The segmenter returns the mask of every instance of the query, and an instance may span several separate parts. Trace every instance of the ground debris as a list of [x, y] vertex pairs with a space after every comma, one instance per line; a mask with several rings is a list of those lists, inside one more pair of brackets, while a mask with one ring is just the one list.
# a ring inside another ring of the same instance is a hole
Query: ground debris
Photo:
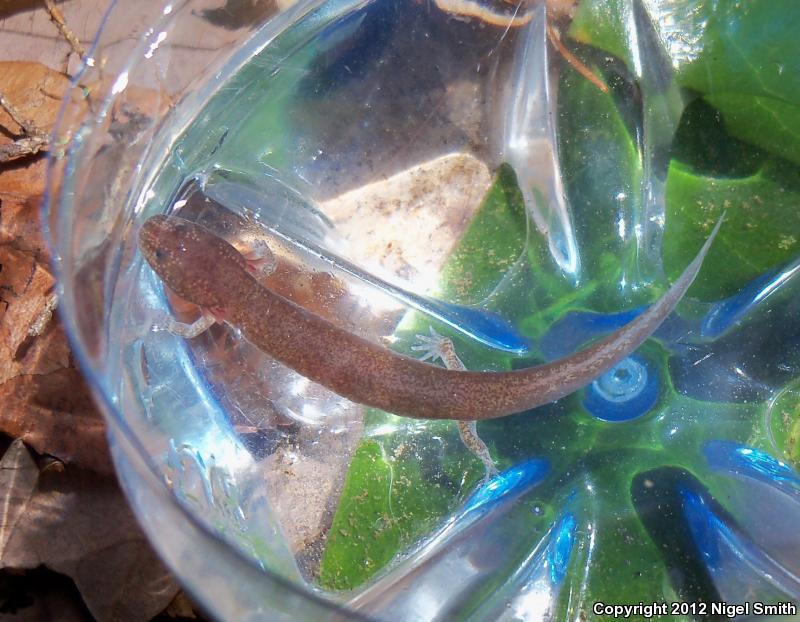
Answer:
[[178, 587], [153, 552], [139, 528], [113, 477], [105, 476], [74, 467], [40, 469], [37, 459], [20, 440], [15, 440], [0, 460], [0, 504], [5, 510], [0, 519], [0, 568], [17, 570], [34, 569], [43, 566], [73, 579], [90, 613], [98, 620], [133, 621], [148, 620], [166, 608], [176, 595]]
[[39, 63], [19, 61], [0, 62], [0, 124], [6, 131], [0, 134], [0, 164], [32, 157], [48, 149], [51, 134], [62, 97], [70, 83], [69, 77], [62, 73], [50, 69]]
[[[64, 330], [54, 313], [58, 303], [48, 250], [43, 238], [40, 212], [45, 191], [46, 153], [64, 94], [70, 89], [71, 77], [37, 62], [0, 60], [0, 508], [0, 619], [17, 621], [55, 619], [67, 622], [99, 620], [138, 622], [153, 619], [188, 619], [197, 617], [140, 530], [115, 479], [105, 436], [105, 423], [91, 399], [90, 392], [74, 363]], [[58, 6], [49, 1], [47, 11], [75, 54], [84, 54], [79, 40], [69, 41], [69, 30]]]

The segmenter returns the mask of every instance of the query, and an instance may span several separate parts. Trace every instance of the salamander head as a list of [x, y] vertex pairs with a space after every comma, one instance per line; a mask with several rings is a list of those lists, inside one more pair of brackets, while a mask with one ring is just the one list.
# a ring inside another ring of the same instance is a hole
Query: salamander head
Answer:
[[157, 215], [150, 218], [143, 225], [139, 233], [139, 247], [146, 260], [168, 288], [183, 299], [206, 308], [225, 308], [234, 294], [232, 290], [241, 278], [250, 278], [245, 269], [246, 261], [242, 255], [232, 246], [200, 225], [176, 216]]

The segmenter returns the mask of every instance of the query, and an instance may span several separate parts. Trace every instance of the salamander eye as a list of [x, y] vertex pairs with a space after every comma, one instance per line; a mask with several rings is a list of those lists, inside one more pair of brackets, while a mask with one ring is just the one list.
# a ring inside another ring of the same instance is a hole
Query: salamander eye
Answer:
[[162, 261], [167, 258], [166, 257], [166, 253], [162, 250], [160, 249], [156, 249], [154, 253], [155, 259], [158, 261]]

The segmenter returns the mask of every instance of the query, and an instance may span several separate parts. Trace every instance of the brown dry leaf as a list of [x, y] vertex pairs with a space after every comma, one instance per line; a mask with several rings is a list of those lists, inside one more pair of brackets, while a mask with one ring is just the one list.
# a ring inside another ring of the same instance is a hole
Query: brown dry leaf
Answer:
[[10, 161], [31, 156], [47, 148], [49, 135], [52, 130], [61, 99], [70, 82], [66, 75], [52, 70], [39, 63], [23, 61], [8, 61], [0, 63], [0, 92], [2, 107], [0, 111], [0, 124], [7, 131], [0, 136], [0, 151], [3, 161]]
[[[9, 99], [25, 118], [45, 131], [52, 131], [63, 96], [70, 84], [70, 78], [61, 72], [55, 71], [37, 62], [15, 61], [0, 62], [0, 91]], [[0, 124], [8, 130], [19, 133], [22, 129], [6, 112], [0, 110]]]
[[16, 528], [20, 518], [25, 512], [34, 493], [38, 476], [38, 467], [22, 441], [16, 440], [9, 447], [0, 462], [0, 489], [4, 498], [2, 506], [3, 510], [0, 516], [0, 560], [4, 559], [7, 546], [12, 534]]
[[104, 423], [91, 400], [87, 389], [79, 373], [72, 365], [68, 343], [61, 327], [51, 320], [55, 302], [53, 277], [30, 253], [15, 249], [13, 243], [0, 244], [0, 404], [0, 431], [14, 438], [22, 438], [38, 451], [106, 473], [112, 470], [107, 448]]
[[105, 435], [105, 423], [95, 409], [80, 373], [75, 368], [65, 368], [42, 375], [20, 376], [0, 385], [0, 401], [4, 405], [0, 415], [0, 428], [10, 436], [23, 439], [38, 451], [52, 455], [70, 464], [75, 464], [105, 474], [113, 473]]
[[40, 213], [45, 187], [46, 161], [43, 157], [38, 157], [22, 166], [7, 165], [0, 168], [0, 244], [9, 244], [15, 249], [30, 253], [40, 262], [46, 263], [48, 259], [40, 223]]
[[266, 18], [277, 11], [279, 6], [287, 4], [285, 0], [281, 3], [274, 0], [227, 0], [224, 6], [217, 8], [204, 10], [200, 12], [203, 18], [216, 25], [233, 30], [249, 26], [255, 27], [263, 23]]
[[93, 616], [99, 620], [130, 622], [149, 619], [164, 609], [175, 598], [178, 588], [145, 539], [114, 479], [74, 468], [38, 470], [32, 456], [21, 442], [15, 441], [0, 462], [0, 476], [9, 486], [0, 486], [0, 507], [6, 508], [0, 518], [0, 531], [3, 543], [0, 552], [0, 568], [31, 569], [42, 565], [72, 578]]
[[163, 612], [163, 615], [171, 619], [198, 619], [197, 613], [193, 604], [188, 597], [183, 591], [179, 591], [174, 598]]
[[[104, 423], [89, 397], [88, 390], [72, 362], [69, 347], [62, 328], [52, 318], [56, 303], [53, 277], [50, 271], [39, 219], [45, 180], [45, 159], [39, 156], [22, 165], [0, 167], [0, 404], [0, 431], [14, 438], [22, 438], [38, 451], [106, 473], [112, 470], [104, 434]], [[51, 131], [60, 106], [60, 100], [70, 83], [67, 77], [38, 63], [26, 62], [0, 62], [0, 91], [15, 104], [24, 117], [46, 131]], [[21, 130], [5, 112], [0, 111], [0, 124], [13, 132]], [[11, 139], [3, 135], [0, 142]]]
[[29, 11], [36, 7], [40, 0], [4, 0], [2, 4], [0, 4], [0, 19], [4, 19], [15, 13]]
[[28, 253], [14, 249], [9, 245], [2, 245], [0, 251], [0, 339], [0, 383], [8, 380], [13, 372], [14, 364], [25, 357], [26, 349], [31, 337], [36, 337], [36, 327], [44, 325], [44, 315], [52, 315], [52, 299], [55, 282], [51, 274]]
[[[105, 424], [91, 401], [89, 391], [73, 363], [63, 328], [51, 317], [57, 300], [39, 219], [45, 184], [46, 161], [41, 154], [0, 166], [0, 431], [16, 439], [0, 462], [0, 567], [5, 569], [2, 578], [29, 577], [48, 569], [71, 578], [92, 615], [99, 620], [137, 621], [150, 619], [173, 601], [178, 589], [144, 538], [114, 480], [105, 437]], [[70, 78], [35, 62], [0, 62], [0, 93], [13, 105], [24, 125], [49, 133], [52, 129]], [[55, 589], [46, 580], [13, 619], [85, 620], [89, 613], [69, 603], [69, 589]], [[0, 109], [0, 146], [9, 145], [25, 129]], [[112, 115], [121, 126], [140, 122], [139, 106], [130, 104]], [[36, 461], [22, 440], [41, 453], [55, 456], [68, 465], [48, 469], [41, 458]], [[16, 571], [40, 568], [22, 575]]]

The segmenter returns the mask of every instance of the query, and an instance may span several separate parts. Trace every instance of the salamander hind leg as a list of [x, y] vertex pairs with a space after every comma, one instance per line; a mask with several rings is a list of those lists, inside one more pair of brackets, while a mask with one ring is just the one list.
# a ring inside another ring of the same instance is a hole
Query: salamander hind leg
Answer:
[[464, 445], [483, 463], [485, 471], [484, 479], [489, 479], [498, 474], [498, 470], [494, 463], [487, 446], [477, 433], [477, 421], [457, 421], [460, 437]]
[[[428, 360], [432, 361], [441, 360], [447, 369], [466, 370], [465, 366], [456, 354], [454, 346], [450, 339], [441, 335], [430, 326], [430, 336], [422, 335], [417, 335], [417, 344], [411, 347], [412, 351], [421, 352], [420, 360], [424, 361]], [[498, 472], [487, 446], [477, 433], [477, 423], [473, 421], [457, 421], [460, 437], [464, 445], [483, 463], [485, 470], [485, 480], [495, 476]]]
[[165, 330], [174, 335], [189, 339], [196, 337], [203, 333], [219, 320], [210, 312], [205, 312], [197, 320], [192, 323], [184, 323], [178, 321], [166, 314], [160, 314], [156, 323], [153, 328], [155, 330]]

